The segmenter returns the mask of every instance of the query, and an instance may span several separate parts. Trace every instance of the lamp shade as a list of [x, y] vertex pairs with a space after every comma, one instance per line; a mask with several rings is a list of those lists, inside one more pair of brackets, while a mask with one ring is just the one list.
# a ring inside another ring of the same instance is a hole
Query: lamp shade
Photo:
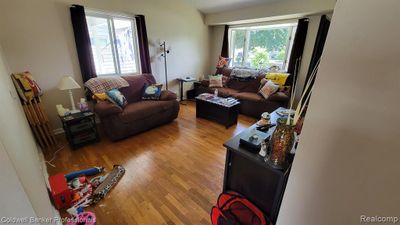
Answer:
[[61, 90], [66, 90], [77, 89], [81, 88], [79, 84], [70, 76], [64, 76], [60, 81], [58, 85], [58, 89]]

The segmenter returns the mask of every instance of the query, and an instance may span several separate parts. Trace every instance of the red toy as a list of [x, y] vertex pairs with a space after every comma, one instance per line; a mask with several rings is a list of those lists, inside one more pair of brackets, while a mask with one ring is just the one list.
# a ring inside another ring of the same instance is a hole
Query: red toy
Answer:
[[229, 191], [221, 194], [218, 198], [216, 206], [212, 207], [211, 214], [211, 219], [212, 225], [236, 225], [240, 224], [251, 225], [272, 225], [261, 211], [253, 204], [243, 196], [233, 191]]
[[73, 198], [73, 194], [68, 187], [66, 179], [64, 175], [65, 174], [59, 174], [49, 177], [49, 182], [54, 205], [56, 209], [60, 209], [69, 207], [71, 203]]

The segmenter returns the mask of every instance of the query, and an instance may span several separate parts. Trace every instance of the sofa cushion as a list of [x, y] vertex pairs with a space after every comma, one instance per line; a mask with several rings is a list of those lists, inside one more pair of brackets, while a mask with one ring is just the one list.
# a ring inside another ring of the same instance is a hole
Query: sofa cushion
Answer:
[[236, 93], [231, 96], [240, 100], [250, 101], [257, 102], [262, 101], [264, 100], [262, 96], [258, 95], [257, 93], [247, 92], [243, 92], [239, 93]]
[[289, 102], [290, 98], [286, 93], [282, 92], [277, 92], [269, 96], [268, 101], [273, 101], [280, 102], [284, 103]]
[[141, 75], [137, 75], [123, 76], [122, 78], [126, 80], [130, 86], [119, 89], [121, 92], [126, 98], [128, 102], [128, 103], [132, 103], [136, 102], [141, 101], [144, 89], [143, 89], [145, 85], [149, 85], [157, 83], [156, 82], [152, 74], [143, 74]]
[[265, 76], [263, 75], [247, 80], [244, 80], [230, 79], [227, 84], [227, 87], [233, 89], [234, 89], [240, 92], [248, 92], [257, 93], [259, 89], [261, 79]]
[[177, 95], [176, 94], [172, 92], [167, 90], [163, 90], [162, 92], [161, 90], [160, 99], [158, 100], [166, 101], [175, 100], [177, 99]]
[[173, 106], [174, 102], [175, 101], [154, 101], [148, 100], [150, 101], [141, 101], [129, 104], [124, 108], [123, 112], [119, 115], [122, 122], [127, 123], [131, 123], [138, 120], [153, 116], [157, 116], [160, 113], [166, 111]]

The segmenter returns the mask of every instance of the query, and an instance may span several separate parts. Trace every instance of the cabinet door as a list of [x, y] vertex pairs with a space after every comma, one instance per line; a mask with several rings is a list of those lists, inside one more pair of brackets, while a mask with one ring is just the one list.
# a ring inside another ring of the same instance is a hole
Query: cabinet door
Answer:
[[286, 181], [284, 173], [270, 168], [266, 165], [262, 165], [232, 151], [230, 151], [226, 176], [225, 190], [233, 190], [243, 195], [247, 198], [263, 211], [268, 218], [275, 222], [279, 211], [280, 205], [282, 199]]

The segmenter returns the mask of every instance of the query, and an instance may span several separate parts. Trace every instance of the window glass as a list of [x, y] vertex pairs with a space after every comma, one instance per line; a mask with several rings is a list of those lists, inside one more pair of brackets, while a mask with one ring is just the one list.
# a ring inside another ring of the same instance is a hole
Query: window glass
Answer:
[[121, 73], [133, 73], [137, 72], [137, 66], [135, 61], [136, 53], [133, 41], [134, 40], [133, 35], [134, 35], [133, 30], [133, 21], [125, 19], [114, 19], [115, 38], [119, 61], [120, 65], [120, 69]]
[[231, 49], [232, 66], [240, 66], [252, 68], [268, 68], [274, 65], [279, 67], [282, 70], [286, 69], [292, 43], [292, 39], [291, 37], [294, 33], [296, 26], [292, 24], [280, 25], [235, 28], [231, 29], [231, 41], [230, 45]]
[[98, 76], [103, 76], [127, 74], [136, 74], [140, 73], [139, 58], [137, 42], [137, 38], [135, 22], [134, 18], [120, 16], [116, 16], [99, 12], [89, 12], [86, 17], [87, 21], [96, 71]]
[[108, 20], [105, 18], [88, 16], [87, 19], [88, 28], [91, 42], [93, 55], [97, 75], [108, 74], [115, 74], [116, 70], [111, 42], [111, 36], [109, 28]]

